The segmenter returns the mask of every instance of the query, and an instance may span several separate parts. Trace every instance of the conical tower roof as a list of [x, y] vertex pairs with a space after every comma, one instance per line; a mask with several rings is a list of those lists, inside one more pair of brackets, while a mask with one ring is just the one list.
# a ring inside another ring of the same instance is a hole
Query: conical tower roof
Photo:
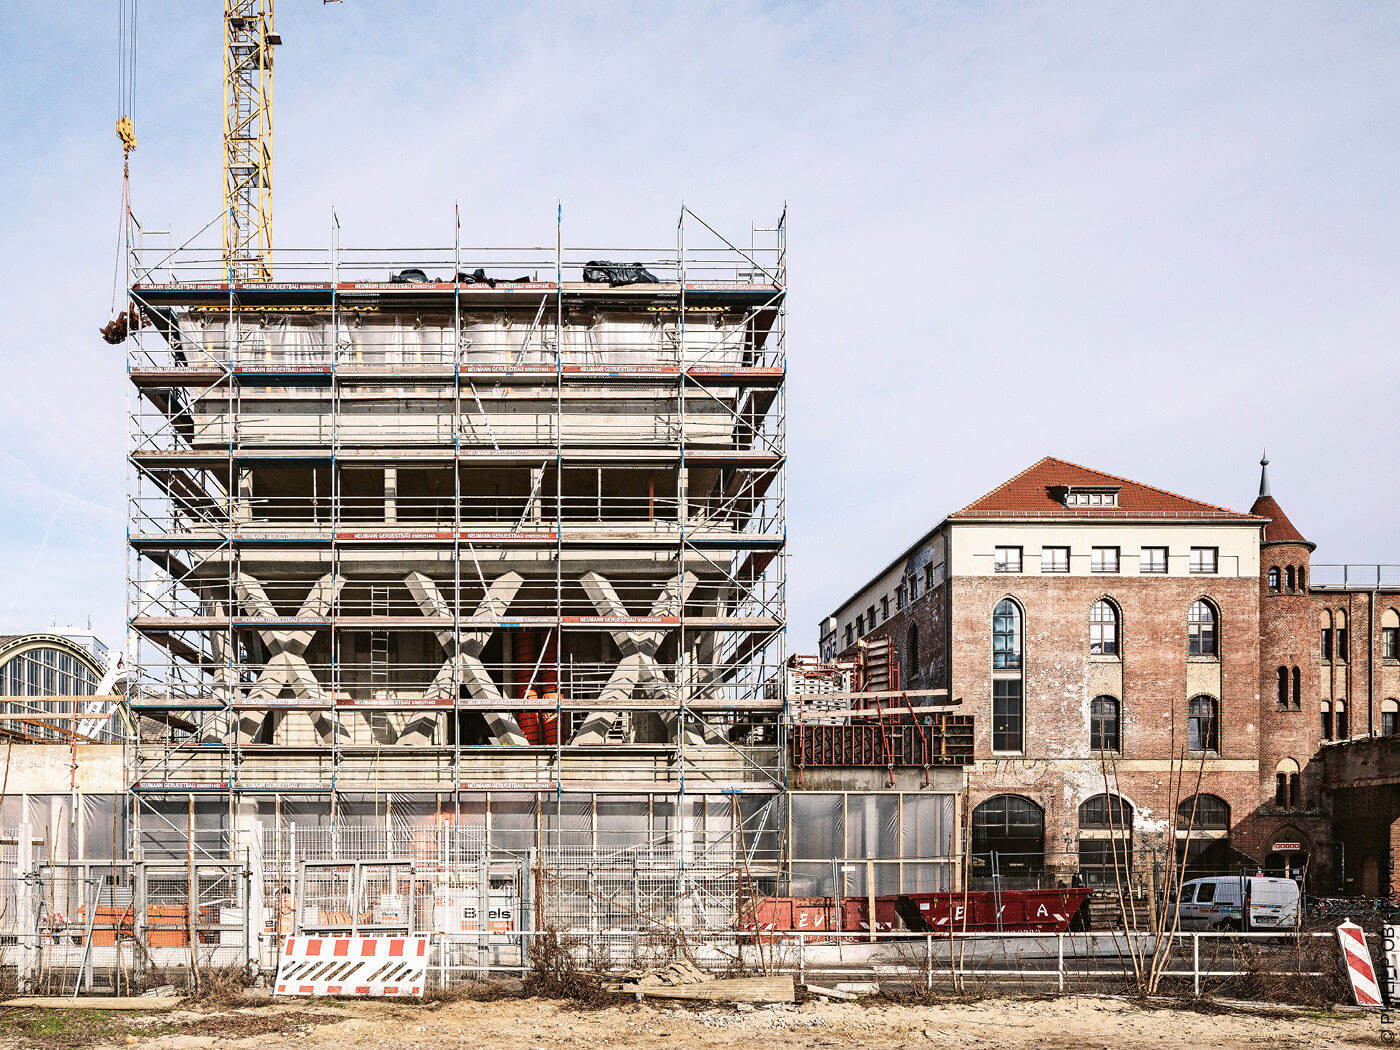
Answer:
[[1261, 476], [1259, 493], [1249, 513], [1271, 519], [1263, 530], [1263, 545], [1284, 544], [1299, 544], [1307, 546], [1311, 551], [1317, 546], [1305, 538], [1291, 522], [1277, 502], [1271, 495], [1267, 471], [1269, 461], [1266, 453], [1261, 460]]

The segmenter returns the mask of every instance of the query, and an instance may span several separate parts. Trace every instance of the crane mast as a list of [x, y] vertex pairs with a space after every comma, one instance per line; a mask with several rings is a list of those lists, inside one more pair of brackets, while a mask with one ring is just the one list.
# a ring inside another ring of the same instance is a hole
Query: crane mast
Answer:
[[274, 0], [225, 0], [225, 78], [223, 259], [226, 279], [230, 283], [268, 280], [271, 243], [273, 97], [273, 47], [281, 42], [273, 28]]

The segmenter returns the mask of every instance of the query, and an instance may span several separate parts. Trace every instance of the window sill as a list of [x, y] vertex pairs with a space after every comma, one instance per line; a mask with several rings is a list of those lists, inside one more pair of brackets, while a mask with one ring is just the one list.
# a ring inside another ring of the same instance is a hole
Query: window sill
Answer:
[[1121, 655], [1115, 654], [1089, 653], [1089, 661], [1096, 663], [1121, 663], [1122, 659]]
[[1212, 751], [1189, 750], [1186, 752], [1188, 759], [1198, 760], [1203, 758], [1208, 759], [1219, 759], [1221, 756], [1218, 751]]
[[1205, 664], [1219, 664], [1221, 661], [1219, 655], [1188, 655], [1187, 658], [1188, 663]]

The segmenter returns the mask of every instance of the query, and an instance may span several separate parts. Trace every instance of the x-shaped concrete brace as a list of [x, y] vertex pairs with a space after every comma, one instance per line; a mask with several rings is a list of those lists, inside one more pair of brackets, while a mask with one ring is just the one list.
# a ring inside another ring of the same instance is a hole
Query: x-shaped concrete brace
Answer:
[[[620, 715], [620, 711], [604, 709], [606, 704], [627, 702], [639, 687], [649, 686], [672, 699], [678, 699], [676, 684], [666, 677], [655, 660], [655, 654], [664, 640], [668, 630], [624, 630], [610, 632], [623, 656], [599, 694], [599, 709], [589, 713], [570, 744], [602, 744]], [[671, 578], [653, 604], [651, 612], [652, 617], [677, 616], [698, 582], [697, 576], [689, 572], [682, 572]], [[580, 577], [581, 584], [601, 616], [626, 617], [630, 614], [609, 581], [597, 572], [587, 572]], [[675, 738], [678, 716], [674, 713], [661, 713], [660, 717], [671, 738]], [[687, 728], [686, 743], [703, 743], [703, 737]]]
[[[458, 683], [466, 685], [471, 696], [479, 700], [498, 701], [505, 707], [505, 700], [479, 658], [494, 630], [486, 629], [455, 633], [451, 630], [436, 630], [435, 635], [448, 656], [424, 695], [426, 699], [451, 699]], [[500, 617], [505, 613], [523, 584], [522, 576], [512, 571], [499, 576], [488, 585], [485, 595], [475, 611], [475, 617]], [[451, 609], [432, 579], [418, 571], [405, 576], [405, 583], [425, 617], [451, 617]], [[482, 714], [496, 743], [517, 746], [528, 744], [515, 716], [506, 712], [487, 711]], [[419, 718], [404, 732], [419, 738], [425, 731], [431, 734], [430, 720]]]
[[[271, 653], [264, 669], [247, 692], [248, 701], [270, 701], [278, 698], [284, 688], [290, 687], [296, 699], [318, 701], [327, 700], [327, 694], [306, 661], [305, 653], [312, 641], [316, 627], [290, 629], [284, 628], [258, 630], [259, 635]], [[333, 608], [345, 583], [344, 577], [331, 571], [313, 584], [295, 618], [314, 620], [325, 619]], [[249, 616], [275, 618], [280, 614], [268, 598], [261, 582], [249, 575], [241, 572], [236, 576], [236, 589], [240, 601]], [[332, 720], [318, 713], [311, 720], [323, 738], [329, 737], [335, 728]], [[257, 733], [259, 718], [240, 718], [240, 730]], [[273, 712], [269, 717], [279, 724], [284, 714]]]

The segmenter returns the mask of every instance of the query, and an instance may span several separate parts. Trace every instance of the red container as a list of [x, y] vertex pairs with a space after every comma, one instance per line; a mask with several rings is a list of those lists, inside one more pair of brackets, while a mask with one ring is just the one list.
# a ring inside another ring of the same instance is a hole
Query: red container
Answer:
[[[1066, 932], [1093, 892], [1086, 887], [1030, 890], [918, 893], [880, 896], [875, 899], [876, 934], [899, 930], [947, 934], [951, 932], [1036, 932], [1053, 933]], [[843, 897], [838, 924], [834, 898], [762, 897], [741, 919], [741, 928], [780, 932], [808, 932], [829, 931], [869, 936], [867, 897]]]

